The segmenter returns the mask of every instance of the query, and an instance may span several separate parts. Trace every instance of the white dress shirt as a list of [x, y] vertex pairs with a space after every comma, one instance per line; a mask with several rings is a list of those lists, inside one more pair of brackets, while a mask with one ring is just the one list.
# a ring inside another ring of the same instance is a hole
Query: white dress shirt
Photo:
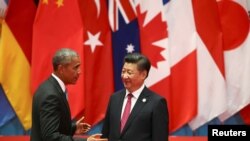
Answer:
[[[130, 112], [131, 112], [133, 108], [141, 93], [145, 86], [144, 83], [140, 88], [132, 93], [133, 97], [131, 99], [131, 107]], [[124, 99], [123, 104], [121, 115], [121, 119], [125, 108], [125, 106], [126, 104], [128, 99], [127, 95], [130, 93], [127, 89], [126, 91], [126, 95]]]

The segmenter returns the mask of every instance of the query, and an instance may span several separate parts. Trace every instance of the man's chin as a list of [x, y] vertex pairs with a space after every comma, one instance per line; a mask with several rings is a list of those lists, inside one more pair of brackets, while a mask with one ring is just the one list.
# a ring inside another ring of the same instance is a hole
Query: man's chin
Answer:
[[69, 85], [75, 85], [76, 83], [76, 81], [72, 82], [70, 82]]

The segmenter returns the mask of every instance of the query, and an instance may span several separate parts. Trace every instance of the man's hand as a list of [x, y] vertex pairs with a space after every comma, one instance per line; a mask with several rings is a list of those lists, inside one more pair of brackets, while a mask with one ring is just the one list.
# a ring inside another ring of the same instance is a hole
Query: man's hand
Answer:
[[87, 123], [84, 123], [83, 121], [84, 117], [84, 115], [81, 119], [76, 122], [76, 129], [75, 134], [79, 134], [77, 135], [82, 134], [83, 134], [89, 131], [91, 126]]
[[91, 135], [91, 136], [87, 138], [87, 141], [108, 141], [108, 139], [106, 138], [100, 138], [102, 134], [93, 134], [95, 135]]

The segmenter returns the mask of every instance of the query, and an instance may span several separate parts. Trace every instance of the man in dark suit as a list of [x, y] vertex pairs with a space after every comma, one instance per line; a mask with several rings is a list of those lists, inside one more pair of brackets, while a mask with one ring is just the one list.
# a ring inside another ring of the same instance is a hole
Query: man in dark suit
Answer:
[[67, 99], [66, 85], [75, 84], [80, 74], [80, 58], [76, 52], [70, 49], [64, 48], [57, 51], [54, 56], [52, 61], [53, 65], [53, 72], [50, 77], [39, 86], [35, 93], [33, 98], [32, 113], [32, 124], [30, 140], [33, 141], [72, 141], [77, 139], [73, 139], [73, 134], [82, 134], [86, 132], [90, 129], [90, 125], [82, 122], [83, 118], [75, 122], [72, 122], [71, 117], [70, 110]]
[[[150, 90], [145, 86], [144, 82], [148, 75], [151, 65], [149, 60], [144, 55], [137, 53], [131, 53], [124, 57], [124, 64], [122, 69], [121, 76], [125, 89], [116, 92], [111, 96], [104, 121], [102, 132], [102, 138], [108, 138], [109, 141], [168, 141], [168, 111], [166, 101], [165, 99], [154, 92]], [[128, 117], [126, 121], [123, 120], [126, 114], [124, 113], [129, 113]]]

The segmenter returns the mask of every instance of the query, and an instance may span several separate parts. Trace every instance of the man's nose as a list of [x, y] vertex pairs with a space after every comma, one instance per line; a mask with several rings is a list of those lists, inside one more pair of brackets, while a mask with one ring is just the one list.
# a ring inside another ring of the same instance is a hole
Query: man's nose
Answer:
[[125, 73], [122, 75], [124, 79], [129, 78], [127, 73]]
[[81, 69], [78, 69], [77, 72], [79, 74], [83, 73], [82, 72]]

